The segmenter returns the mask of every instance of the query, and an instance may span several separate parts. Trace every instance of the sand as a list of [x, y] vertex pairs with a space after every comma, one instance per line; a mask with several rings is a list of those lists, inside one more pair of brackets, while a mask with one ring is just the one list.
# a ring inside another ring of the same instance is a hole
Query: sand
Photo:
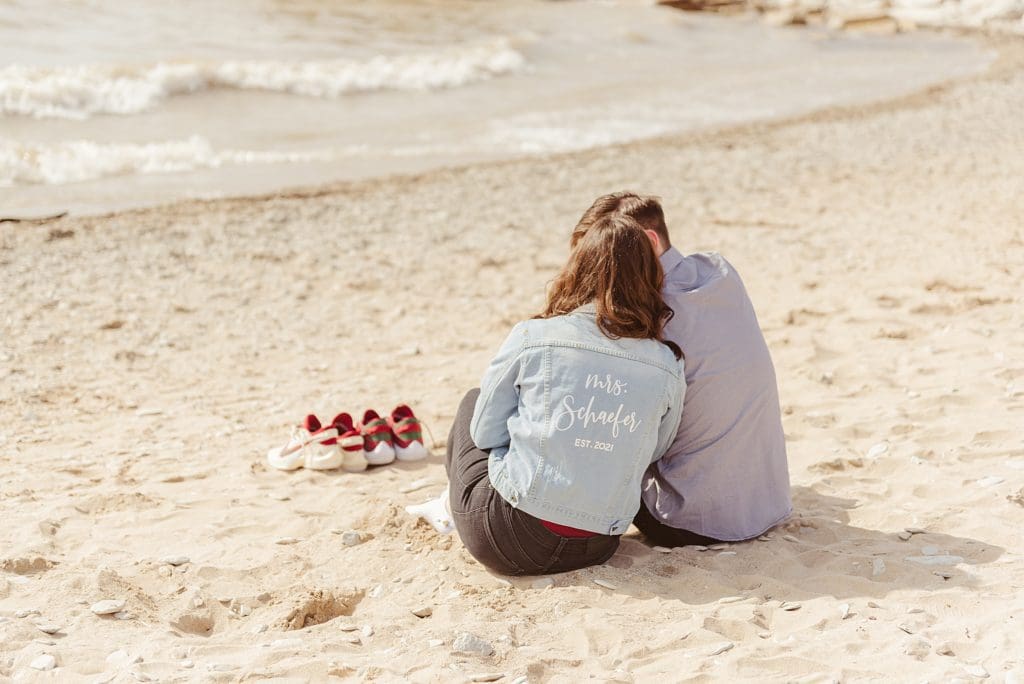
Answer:
[[[1024, 614], [1024, 312], [1020, 285], [1024, 271], [1024, 60], [1019, 47], [1002, 46], [1004, 56], [988, 74], [890, 103], [581, 153], [349, 184], [278, 197], [187, 203], [102, 217], [0, 225], [0, 516], [0, 679], [19, 681], [305, 681], [456, 682], [493, 674], [505, 682], [826, 681], [1024, 680], [1021, 622]], [[675, 244], [685, 251], [719, 250], [743, 273], [775, 359], [785, 415], [796, 513], [763, 541], [661, 553], [632, 531], [609, 564], [543, 580], [497, 578], [473, 561], [454, 537], [440, 537], [402, 509], [436, 494], [445, 482], [440, 447], [429, 461], [349, 474], [271, 471], [262, 458], [302, 415], [411, 403], [443, 441], [461, 393], [473, 385], [511, 324], [539, 308], [545, 283], [563, 261], [569, 229], [594, 196], [624, 187], [662, 195]], [[124, 601], [123, 610], [101, 617], [91, 609], [102, 600]], [[359, 544], [342, 544], [346, 531], [359, 533]], [[456, 653], [456, 643], [487, 653]]]

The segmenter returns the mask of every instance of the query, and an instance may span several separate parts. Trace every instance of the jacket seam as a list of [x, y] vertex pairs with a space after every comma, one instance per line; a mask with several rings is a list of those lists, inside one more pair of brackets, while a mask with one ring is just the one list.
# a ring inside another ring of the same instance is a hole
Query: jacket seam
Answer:
[[524, 342], [523, 350], [541, 347], [546, 348], [557, 347], [581, 349], [615, 357], [634, 361], [663, 370], [678, 377], [680, 373], [679, 365], [674, 366], [647, 359], [637, 355], [604, 348], [593, 345], [563, 341], [544, 340], [536, 342]]
[[549, 349], [545, 348], [542, 354], [542, 364], [544, 388], [544, 397], [543, 401], [545, 416], [545, 429], [539, 440], [538, 459], [531, 475], [530, 485], [526, 494], [527, 498], [534, 497], [546, 460], [546, 443], [550, 428], [550, 359], [551, 355]]
[[[625, 491], [630, 483], [636, 478], [636, 471], [638, 463], [643, 454], [638, 451], [633, 457], [633, 467], [630, 471], [629, 477], [621, 483], [615, 493], [616, 500], [621, 500]], [[644, 443], [649, 442], [654, 425], [653, 421], [650, 421], [641, 442]], [[640, 475], [641, 482], [637, 484], [638, 488], [642, 485], [642, 473], [646, 471], [646, 465]], [[656, 439], [655, 447], [659, 446]], [[659, 423], [659, 428], [658, 432], [660, 432], [660, 420]], [[665, 417], [663, 412], [662, 419]]]

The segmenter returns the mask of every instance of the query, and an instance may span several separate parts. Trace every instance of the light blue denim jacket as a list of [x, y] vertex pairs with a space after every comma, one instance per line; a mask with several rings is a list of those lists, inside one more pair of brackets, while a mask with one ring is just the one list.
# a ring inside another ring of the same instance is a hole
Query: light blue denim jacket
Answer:
[[510, 505], [543, 520], [602, 534], [619, 535], [627, 530], [640, 506], [641, 479], [648, 466], [662, 456], [676, 435], [681, 415], [685, 386], [683, 365], [663, 343], [648, 339], [609, 339], [597, 328], [595, 307], [587, 305], [565, 316], [524, 321], [516, 325], [492, 362], [483, 378], [470, 429], [476, 446], [490, 450], [489, 475], [493, 487]]

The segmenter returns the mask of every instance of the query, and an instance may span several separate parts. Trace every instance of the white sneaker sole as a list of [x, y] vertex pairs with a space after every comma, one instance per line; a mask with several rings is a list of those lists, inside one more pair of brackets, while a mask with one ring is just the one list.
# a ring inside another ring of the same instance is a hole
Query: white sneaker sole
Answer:
[[336, 443], [335, 445], [322, 445], [310, 446], [306, 448], [305, 468], [312, 470], [333, 470], [342, 466], [343, 460], [343, 456]]
[[370, 465], [386, 465], [392, 463], [396, 457], [396, 449], [392, 446], [386, 443], [381, 443], [372, 451], [364, 451], [363, 454], [366, 462]]
[[360, 435], [356, 434], [339, 439], [339, 445], [341, 449], [343, 462], [341, 466], [344, 471], [352, 473], [361, 472], [366, 470], [367, 464], [362, 447], [363, 445], [363, 439]]
[[424, 444], [420, 442], [414, 441], [407, 447], [395, 446], [395, 456], [397, 460], [406, 462], [413, 461], [417, 461], [425, 459], [429, 454]]
[[292, 471], [303, 467], [305, 459], [301, 450], [286, 453], [287, 447], [270, 450], [267, 455], [268, 464], [273, 468], [284, 471]]
[[366, 470], [368, 466], [367, 460], [365, 458], [362, 451], [357, 452], [345, 452], [344, 456], [344, 460], [341, 467], [345, 472], [353, 473], [362, 472]]

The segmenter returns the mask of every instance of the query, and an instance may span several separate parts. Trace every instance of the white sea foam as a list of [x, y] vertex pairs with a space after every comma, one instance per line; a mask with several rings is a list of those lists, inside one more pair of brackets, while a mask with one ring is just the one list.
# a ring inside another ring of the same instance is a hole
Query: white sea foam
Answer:
[[294, 153], [267, 151], [217, 150], [205, 139], [198, 135], [186, 139], [144, 144], [103, 144], [90, 141], [76, 141], [45, 145], [15, 143], [0, 140], [0, 187], [33, 184], [65, 184], [118, 175], [168, 173], [220, 167], [235, 164], [249, 164], [322, 161], [332, 158], [332, 152]]
[[133, 114], [150, 109], [168, 97], [217, 87], [273, 91], [322, 98], [336, 98], [349, 94], [382, 90], [427, 90], [457, 87], [521, 70], [527, 60], [505, 40], [483, 44], [459, 46], [432, 53], [375, 57], [367, 60], [281, 61], [164, 62], [140, 66], [91, 65], [51, 68], [13, 65], [0, 68], [0, 114], [82, 119], [96, 113]]
[[602, 107], [566, 109], [562, 111], [545, 113], [531, 113], [511, 117], [492, 123], [489, 132], [480, 143], [518, 154], [540, 154], [575, 151], [657, 136], [674, 130], [677, 126], [678, 115], [671, 108], [645, 107], [615, 104]]

